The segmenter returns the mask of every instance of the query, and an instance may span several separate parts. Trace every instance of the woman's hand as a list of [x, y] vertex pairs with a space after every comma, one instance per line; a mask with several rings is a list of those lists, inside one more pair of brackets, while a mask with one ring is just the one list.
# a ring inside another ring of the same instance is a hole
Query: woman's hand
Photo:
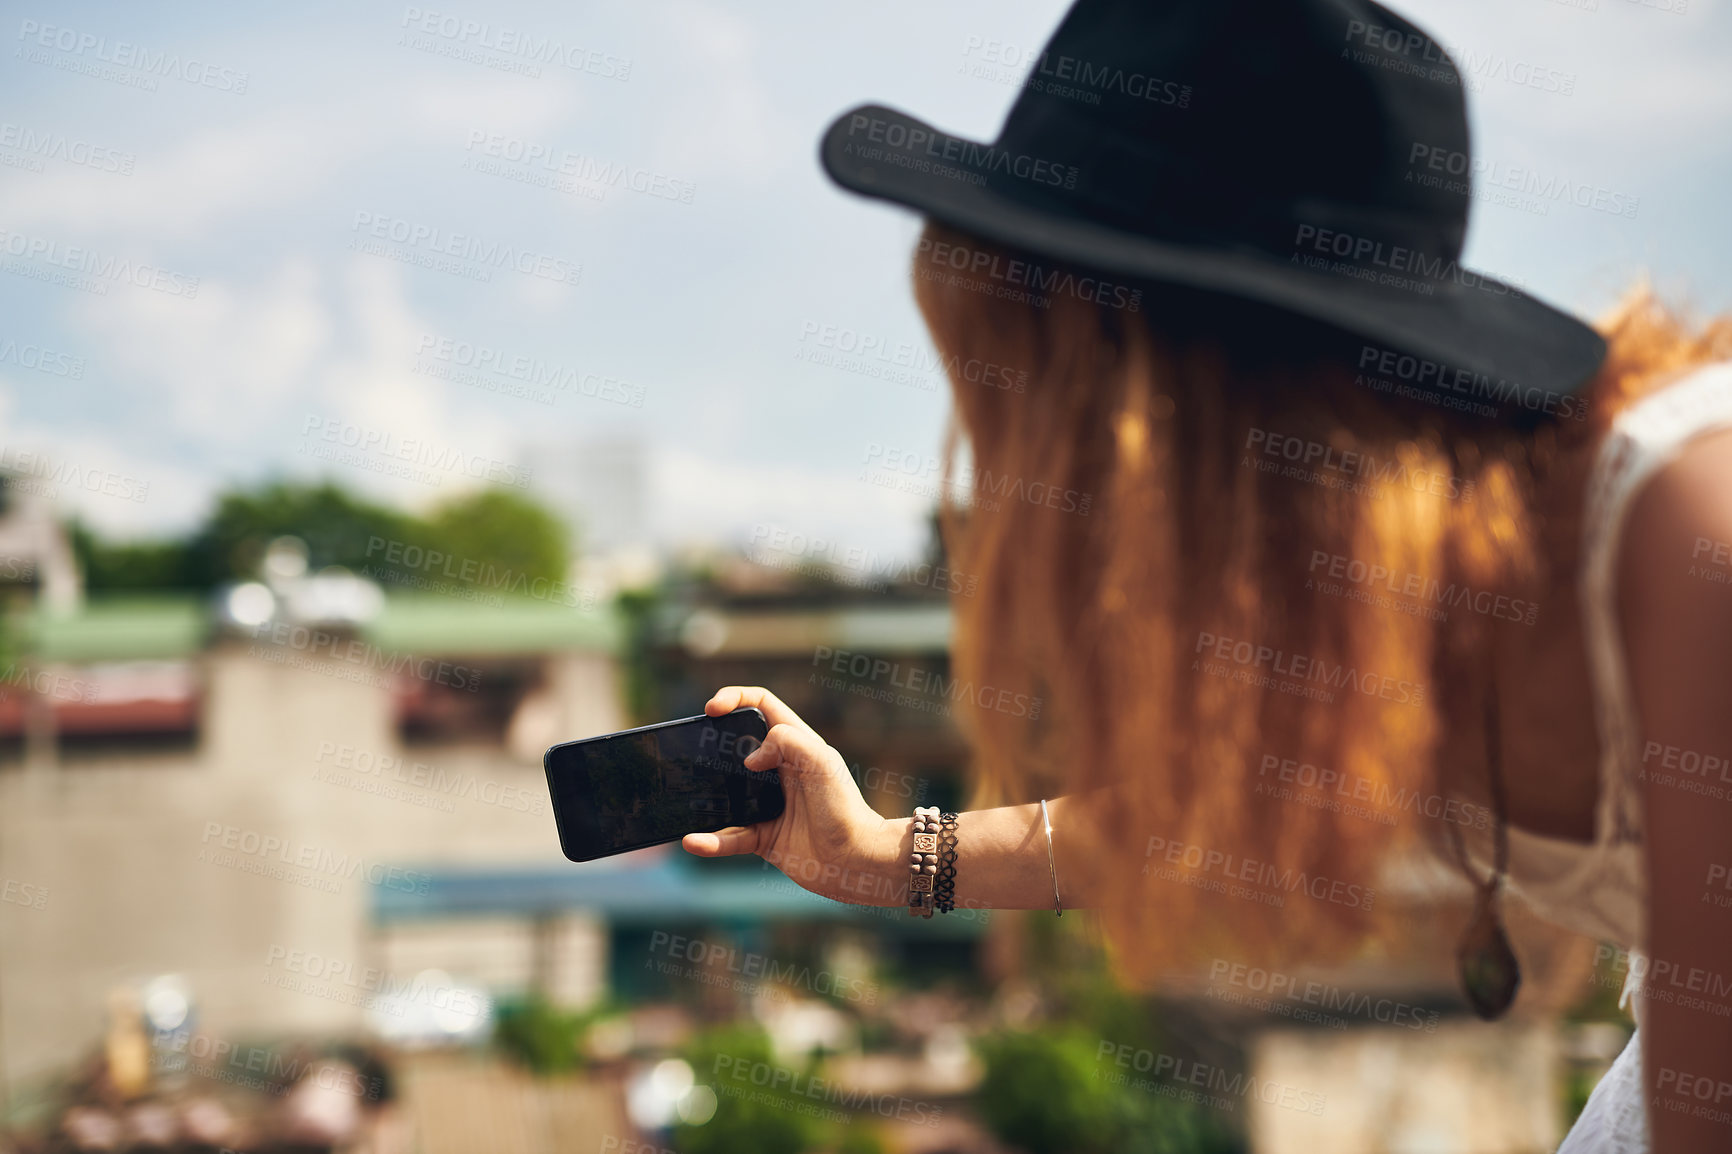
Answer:
[[905, 884], [897, 891], [897, 824], [881, 817], [865, 801], [843, 758], [770, 691], [757, 687], [728, 686], [718, 691], [704, 706], [707, 716], [720, 716], [744, 707], [757, 707], [770, 725], [765, 742], [743, 760], [747, 768], [758, 772], [779, 768], [786, 806], [778, 818], [756, 824], [685, 835], [681, 846], [693, 855], [711, 857], [756, 853], [811, 892], [830, 898], [862, 905], [891, 906], [906, 902]]

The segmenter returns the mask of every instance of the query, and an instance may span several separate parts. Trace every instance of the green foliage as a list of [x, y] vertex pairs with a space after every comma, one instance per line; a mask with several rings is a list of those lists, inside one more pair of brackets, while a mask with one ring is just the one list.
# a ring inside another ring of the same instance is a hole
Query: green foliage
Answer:
[[563, 580], [570, 555], [569, 535], [563, 522], [542, 506], [514, 492], [488, 488], [439, 506], [427, 520], [426, 529], [436, 547], [454, 557], [492, 563], [497, 569], [524, 575], [531, 583], [539, 578], [552, 581]]
[[1093, 1056], [1093, 1040], [1081, 1034], [1009, 1033], [981, 1040], [978, 1046], [986, 1071], [977, 1095], [977, 1107], [992, 1132], [1031, 1154], [1056, 1154], [1108, 1150], [1115, 1136], [1110, 1115], [1115, 1092], [1100, 1078], [1101, 1071]]
[[884, 1154], [886, 1147], [876, 1128], [860, 1120], [850, 1125], [841, 1136], [835, 1148], [837, 1154]]
[[[759, 1028], [747, 1025], [729, 1025], [703, 1032], [692, 1040], [683, 1055], [694, 1069], [698, 1083], [711, 1086], [717, 1093], [716, 1115], [702, 1126], [678, 1125], [674, 1131], [674, 1144], [681, 1154], [798, 1154], [816, 1148], [823, 1130], [811, 1110], [826, 1107], [786, 1088], [754, 1084], [750, 1077], [734, 1078], [733, 1071], [751, 1071], [758, 1062], [773, 1070], [776, 1066], [767, 1035]], [[800, 1075], [810, 1077], [810, 1068]]]
[[419, 526], [412, 516], [366, 502], [329, 482], [313, 487], [278, 481], [253, 491], [233, 491], [223, 494], [203, 527], [187, 542], [196, 582], [203, 587], [256, 576], [262, 555], [272, 538], [291, 534], [307, 543], [311, 570], [337, 564], [358, 569], [367, 563], [370, 542], [417, 539]]
[[984, 1122], [1001, 1141], [1028, 1154], [1223, 1154], [1239, 1147], [1229, 1129], [1206, 1110], [1116, 1080], [1117, 1066], [1097, 1060], [1099, 1035], [1073, 1027], [1039, 1032], [1008, 1032], [985, 1038], [977, 1044], [986, 1070], [974, 1104]]
[[94, 590], [191, 588], [200, 585], [194, 574], [187, 540], [177, 540], [109, 543], [102, 540], [83, 524], [75, 521], [68, 527], [72, 549], [83, 571], [87, 588]]
[[615, 605], [625, 623], [627, 641], [624, 652], [623, 669], [624, 692], [627, 715], [640, 724], [647, 724], [664, 715], [659, 692], [673, 674], [657, 656], [657, 621], [664, 599], [661, 590], [628, 590], [620, 593]]
[[90, 590], [211, 589], [225, 582], [255, 578], [266, 547], [276, 536], [293, 535], [307, 543], [311, 570], [340, 565], [357, 571], [379, 570], [385, 584], [425, 572], [390, 562], [403, 549], [436, 550], [451, 561], [426, 575], [444, 581], [479, 581], [488, 569], [513, 575], [511, 585], [564, 579], [571, 542], [562, 521], [540, 505], [518, 493], [484, 489], [446, 502], [425, 518], [369, 502], [330, 482], [313, 485], [279, 481], [222, 494], [204, 523], [187, 537], [147, 542], [107, 543], [82, 524], [72, 526], [72, 544]]
[[1566, 1071], [1562, 1088], [1564, 1124], [1566, 1130], [1574, 1124], [1583, 1110], [1598, 1080], [1587, 1071], [1579, 1068], [1571, 1068]]
[[[1563, 1015], [1564, 1021], [1570, 1023], [1614, 1023], [1628, 1028], [1632, 1025], [1631, 1015], [1619, 1005], [1626, 972], [1617, 966], [1618, 955], [1603, 957], [1598, 952], [1593, 970], [1582, 986], [1577, 1000]], [[1561, 1088], [1563, 1113], [1566, 1126], [1572, 1125], [1579, 1116], [1603, 1072], [1572, 1066], [1566, 1071]]]
[[606, 1011], [599, 1007], [581, 1012], [560, 1011], [537, 994], [522, 1001], [505, 1003], [499, 1006], [493, 1043], [508, 1056], [536, 1074], [545, 1075], [573, 1070], [583, 1065], [582, 1040], [591, 1023]]

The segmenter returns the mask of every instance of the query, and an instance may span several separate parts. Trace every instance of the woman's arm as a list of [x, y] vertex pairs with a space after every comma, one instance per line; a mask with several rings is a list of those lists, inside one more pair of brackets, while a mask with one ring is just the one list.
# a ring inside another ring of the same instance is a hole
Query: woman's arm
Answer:
[[[750, 770], [779, 768], [787, 801], [783, 814], [772, 821], [710, 833], [687, 835], [682, 844], [689, 852], [706, 857], [756, 853], [813, 893], [854, 904], [889, 907], [908, 904], [912, 816], [883, 817], [867, 806], [842, 757], [773, 694], [764, 688], [732, 686], [719, 690], [704, 708], [714, 717], [748, 705], [762, 710], [771, 728], [765, 743], [744, 760]], [[1054, 907], [1053, 874], [1038, 803], [966, 812], [957, 827], [956, 906], [969, 909], [1037, 909]], [[1061, 901], [1066, 908], [1088, 906], [1089, 877], [1094, 855], [1085, 852], [1092, 825], [1091, 803], [1078, 796], [1048, 800]]]
[[1619, 563], [1620, 615], [1644, 746], [1645, 847], [1648, 876], [1648, 969], [1642, 1007], [1643, 1063], [1654, 1153], [1732, 1149], [1732, 889], [1725, 884], [1732, 866], [1732, 598], [1732, 586], [1714, 581], [1732, 567], [1713, 558], [1732, 554], [1732, 433], [1701, 438], [1645, 486], [1630, 511]]
[[[1077, 851], [1086, 836], [1087, 806], [1076, 795], [1047, 800], [1053, 828], [1053, 858], [1049, 863], [1047, 839], [1038, 803], [970, 811], [960, 815], [957, 830], [957, 871], [954, 900], [960, 909], [1054, 909], [1054, 867], [1063, 908], [1088, 906], [1085, 870], [1093, 858]], [[874, 904], [906, 904], [910, 872], [911, 818], [886, 819], [868, 853], [877, 873], [899, 892], [899, 900]]]

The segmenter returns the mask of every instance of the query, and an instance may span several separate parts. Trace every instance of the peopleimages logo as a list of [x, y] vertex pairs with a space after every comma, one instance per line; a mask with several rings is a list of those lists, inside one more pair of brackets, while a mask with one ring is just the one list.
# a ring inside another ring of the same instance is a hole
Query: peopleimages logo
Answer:
[[1375, 454], [1354, 450], [1343, 450], [1325, 442], [1254, 426], [1249, 428], [1244, 448], [1247, 453], [1285, 461], [1324, 473], [1333, 473], [1365, 482], [1367, 486], [1398, 485], [1418, 492], [1471, 502], [1476, 491], [1473, 482], [1450, 474], [1424, 469], [1412, 469], [1397, 457], [1387, 456], [1380, 462]]
[[98, 467], [93, 468], [64, 459], [56, 460], [44, 454], [0, 444], [0, 469], [12, 474], [11, 487], [16, 492], [35, 492], [47, 496], [55, 496], [55, 485], [94, 493], [142, 504], [148, 497], [150, 482]]
[[1291, 800], [1322, 809], [1366, 818], [1388, 826], [1396, 823], [1395, 813], [1402, 811], [1479, 830], [1490, 829], [1491, 812], [1486, 808], [1437, 794], [1427, 794], [1346, 772], [1268, 753], [1262, 756], [1258, 771], [1259, 781], [1253, 793], [1281, 800]]
[[[695, 182], [546, 144], [476, 129], [469, 132], [465, 148], [472, 156], [466, 167], [485, 172], [490, 169], [477, 166], [474, 156], [529, 170], [539, 169], [545, 176], [567, 178], [577, 183], [626, 188], [655, 198], [690, 204], [695, 196]], [[565, 189], [556, 182], [550, 186]]]
[[1561, 419], [1581, 421], [1586, 419], [1587, 402], [1584, 398], [1523, 385], [1510, 379], [1450, 366], [1441, 362], [1366, 344], [1359, 355], [1358, 369], [1388, 376], [1424, 389], [1460, 394], [1464, 397], [1506, 405], [1512, 403], [1529, 410], [1554, 415]]
[[52, 159], [87, 168], [127, 176], [132, 175], [136, 161], [136, 155], [53, 131], [37, 129], [8, 122], [0, 122], [0, 147], [16, 150], [34, 160]]
[[[1433, 1033], [1440, 1019], [1440, 1013], [1396, 999], [1355, 992], [1330, 983], [1217, 958], [1210, 965], [1211, 989], [1207, 996], [1235, 1004], [1246, 1004], [1300, 1020], [1316, 1021], [1335, 1029], [1346, 1023], [1322, 1017], [1323, 1013], [1342, 1013], [1408, 1029]], [[1293, 1004], [1317, 1008], [1317, 1014], [1306, 1014]]]
[[[869, 684], [887, 681], [890, 688], [905, 690], [912, 695], [938, 702], [969, 703], [983, 709], [991, 709], [1014, 716], [1038, 720], [1043, 702], [1042, 698], [960, 679], [929, 668], [908, 665], [864, 653], [819, 646], [814, 649], [813, 666], [826, 666], [831, 673], [849, 676]], [[827, 684], [826, 688], [846, 688], [846, 684]], [[824, 684], [811, 675], [808, 682]]]
[[1498, 190], [1533, 197], [1544, 215], [1546, 204], [1564, 201], [1581, 208], [1631, 219], [1638, 217], [1640, 198], [1588, 183], [1542, 173], [1530, 167], [1508, 165], [1497, 160], [1415, 140], [1409, 151], [1409, 170], [1403, 181], [1470, 195], [1477, 189]]
[[[555, 393], [562, 392], [642, 409], [647, 389], [642, 385], [482, 344], [423, 333], [417, 342], [415, 371], [492, 391], [503, 391], [553, 403]], [[523, 383], [528, 390], [503, 389], [485, 379], [488, 374]], [[423, 359], [437, 363], [423, 368]], [[470, 376], [456, 370], [474, 370]], [[538, 395], [533, 389], [547, 390]]]
[[[123, 283], [187, 299], [197, 298], [200, 279], [145, 262], [137, 262], [77, 245], [66, 245], [53, 238], [0, 228], [0, 253], [28, 261], [30, 265], [6, 269], [26, 276], [31, 265], [48, 266], [78, 276], [92, 278], [86, 283], [73, 283], [66, 286], [106, 296], [109, 283]], [[57, 279], [40, 275], [37, 279]]]
[[[507, 269], [557, 283], [576, 285], [581, 280], [582, 264], [552, 255], [536, 253], [507, 244], [485, 240], [473, 234], [456, 233], [434, 226], [358, 209], [350, 231], [375, 241], [393, 243], [404, 247], [402, 251], [455, 259], [478, 267], [475, 271], [485, 273], [490, 269]], [[351, 241], [351, 246], [366, 252], [365, 242]], [[375, 255], [387, 255], [390, 250], [382, 250]]]
[[400, 437], [392, 432], [310, 414], [305, 419], [302, 431], [304, 443], [318, 440], [386, 461], [403, 462], [424, 467], [436, 478], [446, 473], [526, 489], [531, 479], [532, 469], [422, 439]]
[[[1310, 691], [1301, 695], [1333, 702], [1333, 695], [1306, 683], [1314, 683], [1332, 690], [1345, 690], [1402, 704], [1419, 704], [1425, 701], [1425, 685], [1361, 670], [1343, 663], [1332, 663], [1321, 658], [1200, 631], [1194, 649], [1193, 670], [1287, 692], [1288, 685], [1299, 685]], [[1279, 682], [1279, 678], [1290, 678], [1292, 682]]]
[[[251, 635], [255, 640], [268, 643], [249, 647], [249, 655], [300, 668], [317, 668], [320, 659], [353, 665], [360, 674], [376, 669], [387, 675], [416, 677], [429, 682], [468, 692], [477, 692], [481, 679], [480, 671], [472, 667], [401, 651], [388, 651], [343, 630], [327, 630], [281, 621], [266, 621], [255, 627]], [[389, 680], [366, 675], [350, 678], [388, 688]]]
[[[1156, 860], [1168, 867], [1180, 867], [1194, 876], [1216, 874], [1225, 881], [1247, 883], [1265, 890], [1304, 894], [1314, 900], [1369, 910], [1375, 901], [1376, 889], [1287, 867], [1283, 869], [1272, 863], [1152, 835], [1147, 840], [1143, 872], [1168, 880], [1181, 880], [1164, 874], [1178, 874], [1178, 868], [1160, 870]], [[1280, 894], [1269, 892], [1265, 904], [1281, 906]], [[1213, 889], [1217, 887], [1204, 884], [1196, 888]]]
[[924, 236], [917, 242], [917, 255], [923, 259], [916, 273], [923, 279], [936, 280], [1043, 308], [1050, 306], [1051, 301], [1037, 294], [1070, 295], [1083, 301], [1134, 312], [1140, 311], [1143, 290], [1058, 268], [1048, 268], [1036, 263], [948, 242], [935, 242]]
[[429, 981], [427, 971], [410, 978], [399, 977], [390, 971], [319, 953], [272, 944], [268, 947], [265, 969], [281, 971], [280, 978], [298, 977], [317, 982], [328, 989], [307, 988], [292, 980], [280, 980], [274, 983], [281, 987], [319, 994], [341, 990], [421, 1003], [449, 1013], [477, 1017], [487, 1012], [488, 1006], [477, 991], [446, 982]]
[[1322, 1114], [1327, 1100], [1325, 1094], [1264, 1079], [1245, 1073], [1230, 1074], [1223, 1068], [1102, 1038], [1097, 1047], [1097, 1063], [1111, 1062], [1123, 1070], [1151, 1074], [1148, 1084], [1141, 1084], [1118, 1075], [1116, 1084], [1130, 1084], [1139, 1089], [1154, 1090], [1174, 1086], [1201, 1087], [1229, 1098], [1200, 1104], [1233, 1109], [1233, 1098], [1250, 1099], [1316, 1116]]
[[177, 79], [196, 86], [241, 94], [246, 93], [250, 77], [248, 73], [165, 50], [155, 50], [123, 40], [110, 41], [107, 37], [25, 18], [16, 38], [28, 46], [55, 50], [79, 59], [142, 72], [151, 78]]
[[[377, 554], [383, 554], [383, 561], [402, 574], [432, 574], [446, 578], [460, 585], [508, 592], [514, 595], [589, 611], [595, 607], [596, 599], [594, 590], [572, 586], [565, 582], [510, 569], [498, 569], [491, 560], [480, 561], [413, 544], [373, 536], [369, 538], [366, 555], [371, 562]], [[398, 584], [417, 584], [410, 581], [396, 580]]]
[[767, 955], [739, 949], [721, 942], [691, 938], [658, 930], [653, 932], [649, 950], [653, 954], [663, 953], [676, 962], [688, 962], [694, 968], [683, 974], [676, 969], [661, 971], [699, 980], [709, 971], [720, 979], [730, 975], [742, 980], [732, 988], [748, 991], [759, 988], [760, 981], [768, 987], [793, 986], [822, 996], [833, 997], [870, 1006], [878, 1003], [878, 986], [862, 978], [842, 976], [832, 972], [790, 962], [782, 963]]
[[897, 341], [845, 327], [808, 320], [802, 326], [800, 338], [802, 349], [796, 354], [802, 359], [850, 371], [896, 379], [888, 370], [905, 369], [924, 376], [910, 377], [907, 382], [930, 392], [936, 385], [927, 377], [941, 374], [953, 381], [984, 385], [1016, 394], [1026, 393], [1029, 371], [975, 358], [964, 359], [958, 354], [944, 355], [910, 341]]
[[[1448, 615], [1444, 608], [1463, 608], [1480, 615], [1531, 626], [1537, 622], [1538, 603], [1453, 582], [1446, 584], [1436, 578], [1410, 572], [1399, 572], [1386, 566], [1314, 548], [1310, 559], [1306, 587], [1330, 595], [1342, 595], [1342, 581], [1355, 588], [1348, 590], [1349, 599], [1446, 622]], [[1380, 589], [1402, 600], [1393, 601], [1380, 595]]]
[[[820, 1102], [836, 1108], [813, 1112], [815, 1116], [838, 1122], [848, 1122], [856, 1112], [923, 1126], [937, 1126], [944, 1107], [885, 1092], [877, 1093], [854, 1086], [844, 1087], [840, 1082], [749, 1058], [719, 1053], [714, 1060], [711, 1073], [716, 1080], [718, 1091], [793, 1112], [802, 1112]], [[748, 1083], [765, 1093], [753, 1094], [744, 1086], [730, 1086], [729, 1082]]]
[[46, 348], [40, 345], [8, 339], [0, 339], [0, 364], [12, 364], [49, 375], [77, 380], [83, 379], [85, 367], [85, 358]]
[[[1180, 108], [1189, 108], [1193, 91], [1192, 86], [1107, 64], [1097, 63], [1063, 54], [1053, 55], [1045, 50], [1025, 50], [1012, 43], [972, 36], [966, 39], [963, 56], [973, 58], [977, 52], [984, 63], [1005, 69], [1002, 79], [1048, 95], [1098, 105], [1103, 92]], [[976, 72], [985, 78], [1001, 78], [988, 72]]]
[[[305, 870], [330, 880], [329, 892], [335, 892], [335, 883], [360, 877], [375, 886], [410, 893], [427, 894], [432, 874], [396, 866], [313, 843], [297, 843], [282, 837], [213, 821], [205, 822], [198, 860], [260, 874], [272, 866], [279, 871]], [[290, 872], [283, 880], [299, 880]]]
[[1302, 223], [1296, 225], [1292, 262], [1306, 267], [1348, 276], [1425, 295], [1435, 294], [1438, 285], [1445, 282], [1502, 296], [1520, 292], [1518, 286], [1491, 279], [1462, 266], [1453, 258], [1428, 255], [1422, 251], [1374, 237]]
[[[552, 64], [574, 71], [620, 81], [629, 81], [633, 60], [525, 30], [465, 18], [449, 13], [406, 6], [399, 25], [410, 32], [438, 38], [454, 48], [491, 51], [530, 66]], [[536, 68], [529, 75], [540, 76]]]
[[[1080, 171], [1074, 166], [1057, 164], [1048, 160], [953, 137], [944, 137], [920, 127], [858, 113], [850, 116], [846, 152], [870, 160], [880, 159], [908, 168], [906, 161], [917, 156], [929, 164], [966, 166], [960, 169], [936, 168], [937, 174], [966, 179], [971, 183], [982, 183], [984, 173], [995, 173], [1069, 190], [1075, 188]], [[898, 154], [895, 160], [889, 154], [868, 148], [872, 145], [882, 145]]]

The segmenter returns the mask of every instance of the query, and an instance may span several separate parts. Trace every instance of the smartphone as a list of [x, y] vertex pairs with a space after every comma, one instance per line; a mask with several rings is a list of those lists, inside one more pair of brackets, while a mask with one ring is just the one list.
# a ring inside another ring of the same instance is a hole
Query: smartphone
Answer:
[[697, 716], [557, 745], [545, 751], [544, 766], [562, 850], [571, 861], [583, 862], [678, 840], [688, 832], [707, 832], [774, 819], [784, 811], [784, 796], [777, 771], [749, 771], [742, 762], [767, 736], [768, 726], [760, 710], [747, 707], [719, 717]]

